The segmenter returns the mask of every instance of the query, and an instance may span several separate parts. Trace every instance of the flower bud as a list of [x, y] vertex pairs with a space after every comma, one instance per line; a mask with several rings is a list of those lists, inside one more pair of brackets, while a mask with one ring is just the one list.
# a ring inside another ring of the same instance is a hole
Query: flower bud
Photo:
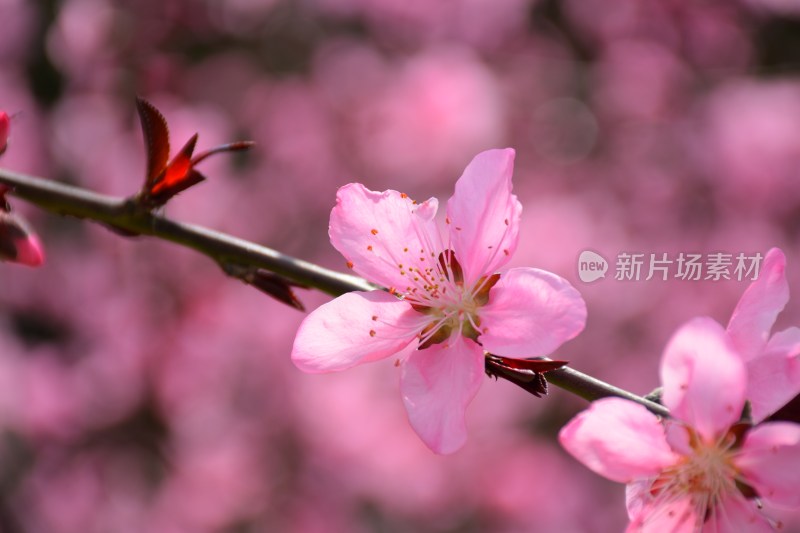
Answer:
[[6, 149], [9, 135], [10, 131], [10, 119], [8, 115], [5, 111], [0, 110], [0, 156]]
[[45, 259], [42, 245], [27, 223], [20, 216], [0, 210], [0, 260], [17, 262], [33, 267], [41, 265]]

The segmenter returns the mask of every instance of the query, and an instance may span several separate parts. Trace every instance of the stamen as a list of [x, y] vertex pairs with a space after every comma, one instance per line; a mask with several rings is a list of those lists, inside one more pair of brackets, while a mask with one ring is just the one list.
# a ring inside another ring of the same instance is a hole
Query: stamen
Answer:
[[[449, 311], [437, 320], [424, 328], [420, 337], [419, 349], [424, 349], [435, 343], [442, 342], [451, 336], [447, 331], [442, 331], [444, 325], [451, 321], [456, 311]], [[437, 340], [433, 339], [438, 336], [443, 338]]]
[[474, 318], [472, 313], [467, 313], [467, 319], [470, 324], [475, 332], [479, 334], [481, 333], [480, 327], [479, 326], [476, 322]]
[[[495, 259], [501, 248], [500, 245], [496, 247], [492, 248], [493, 251], [481, 267], [480, 272], [487, 272], [490, 266]], [[504, 241], [510, 230], [510, 224], [506, 223], [503, 233], [500, 238], [497, 242], [497, 244], [502, 244]], [[508, 222], [508, 219], [505, 219], [504, 222]], [[505, 254], [510, 256], [510, 252]], [[504, 248], [504, 252], [508, 251]]]
[[689, 430], [692, 453], [673, 466], [664, 470], [658, 478], [651, 484], [650, 492], [655, 498], [654, 505], [659, 508], [688, 498], [691, 503], [691, 514], [683, 517], [684, 521], [694, 519], [693, 527], [699, 531], [712, 520], [716, 520], [716, 514], [725, 499], [732, 496], [738, 489], [736, 481], [740, 476], [732, 460], [736, 452], [732, 448], [736, 439], [729, 434], [724, 435], [715, 442], [711, 443], [703, 442], [694, 431]]

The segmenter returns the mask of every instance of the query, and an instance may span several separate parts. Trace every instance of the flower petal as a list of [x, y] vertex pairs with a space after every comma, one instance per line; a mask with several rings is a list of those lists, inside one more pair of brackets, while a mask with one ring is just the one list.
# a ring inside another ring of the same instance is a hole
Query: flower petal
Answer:
[[586, 319], [586, 306], [579, 292], [563, 278], [542, 270], [530, 268], [515, 268], [503, 273], [489, 293], [489, 302], [479, 310], [482, 334], [479, 339], [487, 351], [503, 356], [518, 357], [532, 357], [550, 354], [564, 342], [574, 337], [583, 330]]
[[571, 420], [559, 433], [559, 441], [566, 450], [594, 472], [615, 481], [628, 483], [637, 479], [655, 477], [666, 467], [676, 463], [680, 457], [673, 453], [666, 441], [663, 427], [658, 417], [639, 404], [617, 398], [607, 398], [593, 402], [590, 407]]
[[739, 494], [734, 494], [720, 500], [712, 509], [707, 521], [703, 526], [702, 533], [769, 533], [775, 531], [767, 519], [758, 509], [755, 503], [746, 499]]
[[705, 316], [692, 320], [680, 328], [673, 336], [666, 347], [660, 370], [663, 387], [663, 404], [670, 409], [672, 416], [687, 423], [710, 441], [726, 430], [741, 416], [747, 383], [744, 363], [731, 346], [723, 328], [715, 321]]
[[439, 204], [434, 197], [418, 205], [407, 196], [396, 191], [374, 192], [357, 183], [351, 183], [340, 188], [337, 193], [337, 204], [331, 212], [329, 234], [332, 244], [345, 258], [354, 271], [369, 280], [389, 288], [396, 288], [402, 292], [409, 283], [408, 265], [417, 265], [421, 254], [431, 263], [442, 250], [441, 238], [433, 220]]
[[787, 422], [772, 422], [757, 426], [748, 432], [739, 454], [735, 459], [735, 463], [745, 477], [745, 481], [752, 486], [764, 500], [775, 505], [800, 509], [800, 490], [798, 490], [798, 472], [800, 472], [800, 425]]
[[692, 429], [682, 422], [672, 418], [668, 418], [663, 421], [666, 441], [672, 450], [677, 454], [684, 456], [689, 456], [695, 453], [692, 447], [693, 433]]
[[413, 310], [409, 304], [384, 291], [347, 293], [319, 307], [307, 316], [298, 329], [291, 356], [295, 365], [305, 372], [316, 373], [343, 370], [360, 364], [391, 356], [399, 352], [413, 341], [423, 325], [420, 314]]
[[[647, 504], [641, 506], [639, 512], [631, 517], [631, 522], [625, 532], [632, 533], [661, 533], [665, 532], [676, 533], [694, 533], [698, 531], [696, 527], [697, 518], [690, 497], [666, 500], [655, 498], [648, 498], [646, 492], [639, 494], [632, 494], [630, 490], [627, 495], [628, 500], [645, 498], [649, 500]], [[638, 507], [629, 503], [629, 509]], [[642, 486], [636, 483], [636, 489]]]
[[777, 248], [773, 248], [767, 252], [762, 269], [757, 280], [752, 282], [739, 301], [733, 313], [727, 328], [734, 345], [746, 360], [756, 356], [766, 344], [772, 327], [778, 314], [782, 311], [789, 299], [789, 290], [785, 275], [786, 258], [783, 252]]
[[436, 453], [445, 454], [454, 452], [464, 444], [466, 437], [465, 410], [479, 389], [484, 373], [484, 351], [473, 341], [458, 336], [445, 343], [433, 345], [429, 348], [413, 352], [403, 368], [401, 380], [401, 391], [411, 425], [423, 441]]
[[519, 222], [522, 206], [512, 192], [512, 176], [515, 151], [510, 149], [491, 150], [480, 153], [471, 161], [456, 184], [454, 194], [447, 203], [447, 212], [451, 245], [464, 271], [467, 285], [471, 285], [484, 275], [492, 273], [508, 261], [516, 249], [518, 241]]
[[748, 380], [748, 386], [747, 399], [751, 402], [752, 416], [755, 422], [759, 422], [772, 414], [783, 406], [800, 393], [800, 328], [792, 327], [772, 336], [765, 350], [758, 356], [747, 362]]

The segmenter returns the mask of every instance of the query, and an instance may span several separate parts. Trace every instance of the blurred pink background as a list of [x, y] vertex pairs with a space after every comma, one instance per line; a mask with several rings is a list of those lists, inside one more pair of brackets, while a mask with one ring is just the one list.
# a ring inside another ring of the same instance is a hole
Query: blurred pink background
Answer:
[[[791, 290], [800, 295], [800, 11], [792, 0], [501, 0], [141, 0], [133, 3], [107, 0], [0, 0], [0, 108], [17, 115], [2, 166], [119, 195], [133, 194], [144, 179], [144, 152], [133, 99], [141, 94], [162, 110], [171, 127], [173, 151], [199, 131], [198, 150], [241, 138], [259, 143], [250, 155], [212, 158], [199, 169], [211, 179], [168, 204], [167, 216], [216, 228], [337, 270], [345, 264], [327, 241], [327, 222], [337, 186], [356, 180], [373, 189], [397, 188], [416, 198], [447, 198], [466, 163], [481, 149], [516, 147], [515, 190], [524, 206], [520, 247], [510, 266], [537, 265], [569, 279], [583, 294], [590, 310], [586, 331], [556, 354], [576, 368], [642, 395], [658, 385], [657, 364], [666, 340], [679, 325], [700, 314], [726, 322], [747, 281], [615, 281], [613, 261], [618, 253], [764, 253], [773, 245], [785, 249]], [[19, 200], [13, 205], [36, 225], [48, 251], [47, 265], [37, 270], [0, 264], [0, 532], [68, 533], [297, 532], [614, 532], [625, 528], [624, 488], [593, 475], [559, 449], [554, 435], [586, 402], [554, 388], [540, 401], [509, 384], [487, 380], [468, 412], [469, 442], [453, 456], [434, 456], [408, 427], [398, 390], [398, 371], [389, 361], [330, 375], [303, 375], [288, 360], [294, 332], [303, 315], [222, 274], [217, 265], [193, 252], [150, 239], [123, 239], [94, 224], [47, 215]], [[588, 285], [577, 279], [577, 257], [589, 248], [613, 262], [607, 278]], [[794, 299], [776, 327], [800, 324], [800, 299]], [[328, 300], [319, 292], [299, 291], [308, 309]], [[780, 514], [788, 531], [800, 531], [799, 517]]]

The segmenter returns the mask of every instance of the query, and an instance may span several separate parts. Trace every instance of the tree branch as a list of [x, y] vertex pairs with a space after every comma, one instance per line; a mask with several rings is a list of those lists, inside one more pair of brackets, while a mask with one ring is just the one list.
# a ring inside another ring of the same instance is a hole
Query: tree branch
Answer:
[[[350, 291], [381, 289], [361, 278], [336, 272], [290, 256], [260, 245], [200, 226], [177, 222], [151, 212], [130, 199], [99, 194], [88, 190], [40, 178], [0, 169], [0, 183], [9, 186], [12, 194], [56, 214], [88, 219], [107, 225], [117, 232], [131, 235], [150, 235], [191, 248], [207, 256], [219, 264], [227, 271], [230, 264], [259, 268], [271, 271], [292, 281], [336, 296]], [[620, 397], [641, 404], [657, 415], [668, 416], [667, 408], [570, 368], [565, 367], [546, 373], [549, 382], [590, 401], [609, 396]], [[500, 376], [515, 382], [507, 376]]]
[[0, 168], [0, 183], [10, 186], [12, 194], [54, 213], [88, 219], [105, 224], [113, 229], [124, 233], [153, 236], [191, 248], [209, 257], [224, 267], [228, 263], [267, 269], [300, 284], [319, 289], [333, 296], [356, 290], [371, 290], [379, 288], [358, 277], [336, 272], [290, 256], [260, 245], [200, 226], [177, 222], [143, 209], [136, 203], [128, 199], [99, 194], [88, 190], [36, 177], [14, 173]]

